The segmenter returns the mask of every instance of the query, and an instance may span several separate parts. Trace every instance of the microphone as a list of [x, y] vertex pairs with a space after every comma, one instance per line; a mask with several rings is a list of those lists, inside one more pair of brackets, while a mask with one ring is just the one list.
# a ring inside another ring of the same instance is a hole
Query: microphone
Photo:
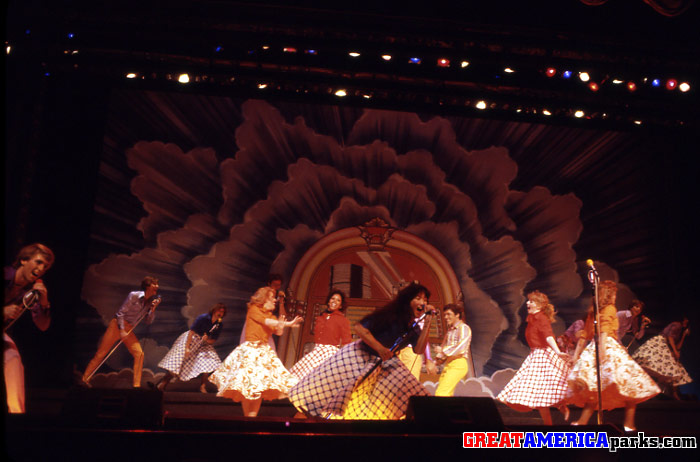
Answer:
[[588, 259], [586, 262], [587, 264], [591, 269], [593, 271], [597, 273], [597, 269], [595, 268], [594, 261], [592, 259]]

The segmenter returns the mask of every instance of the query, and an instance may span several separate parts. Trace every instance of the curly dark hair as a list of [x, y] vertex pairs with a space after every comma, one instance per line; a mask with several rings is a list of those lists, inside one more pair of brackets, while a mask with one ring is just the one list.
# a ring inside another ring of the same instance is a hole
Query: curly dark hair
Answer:
[[403, 326], [407, 326], [413, 321], [414, 315], [413, 311], [410, 306], [410, 302], [417, 296], [422, 293], [428, 298], [430, 297], [430, 291], [423, 285], [414, 282], [403, 288], [391, 302], [364, 317], [361, 322], [365, 320], [371, 319], [372, 324], [376, 327], [378, 331], [387, 328], [392, 325], [397, 324]]
[[328, 304], [333, 295], [338, 294], [341, 298], [341, 305], [339, 309], [337, 310], [344, 314], [346, 313], [347, 307], [346, 297], [345, 293], [341, 290], [336, 288], [332, 288], [327, 297], [325, 303], [327, 307], [329, 305]]

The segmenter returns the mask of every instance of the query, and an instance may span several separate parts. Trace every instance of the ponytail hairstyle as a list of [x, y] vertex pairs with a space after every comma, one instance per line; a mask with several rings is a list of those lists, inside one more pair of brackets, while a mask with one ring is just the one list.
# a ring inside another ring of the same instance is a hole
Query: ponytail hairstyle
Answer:
[[540, 309], [547, 317], [552, 324], [555, 320], [554, 316], [556, 313], [554, 307], [550, 302], [546, 294], [536, 290], [527, 295], [528, 300], [529, 300], [536, 304]]

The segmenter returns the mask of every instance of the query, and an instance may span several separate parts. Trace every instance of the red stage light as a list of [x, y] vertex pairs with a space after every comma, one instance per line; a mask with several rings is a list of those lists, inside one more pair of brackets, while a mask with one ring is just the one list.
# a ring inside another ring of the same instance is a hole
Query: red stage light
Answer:
[[675, 89], [677, 85], [677, 81], [674, 79], [669, 79], [666, 84], [666, 88], [669, 90], [673, 90]]
[[589, 85], [590, 90], [595, 92], [599, 90], [599, 85], [595, 82], [591, 82]]
[[636, 83], [631, 81], [627, 83], [628, 90], [631, 91], [635, 91], [637, 88]]
[[438, 59], [437, 64], [439, 67], [448, 67], [450, 66], [450, 62], [448, 59], [442, 58], [440, 59]]
[[546, 69], [546, 76], [549, 77], [553, 77], [555, 76], [557, 72], [555, 68], [551, 68], [551, 67]]

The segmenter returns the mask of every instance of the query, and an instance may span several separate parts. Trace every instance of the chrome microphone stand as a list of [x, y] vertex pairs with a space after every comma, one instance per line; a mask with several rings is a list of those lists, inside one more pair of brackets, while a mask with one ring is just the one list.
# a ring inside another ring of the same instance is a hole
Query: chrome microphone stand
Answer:
[[600, 344], [599, 340], [600, 336], [599, 328], [599, 300], [598, 287], [600, 282], [598, 273], [593, 264], [589, 259], [588, 263], [591, 268], [588, 273], [588, 278], [592, 285], [593, 291], [594, 323], [594, 340], [596, 367], [598, 401], [597, 416], [597, 424], [601, 426], [603, 422], [602, 415], [602, 392], [601, 385], [600, 362]]

